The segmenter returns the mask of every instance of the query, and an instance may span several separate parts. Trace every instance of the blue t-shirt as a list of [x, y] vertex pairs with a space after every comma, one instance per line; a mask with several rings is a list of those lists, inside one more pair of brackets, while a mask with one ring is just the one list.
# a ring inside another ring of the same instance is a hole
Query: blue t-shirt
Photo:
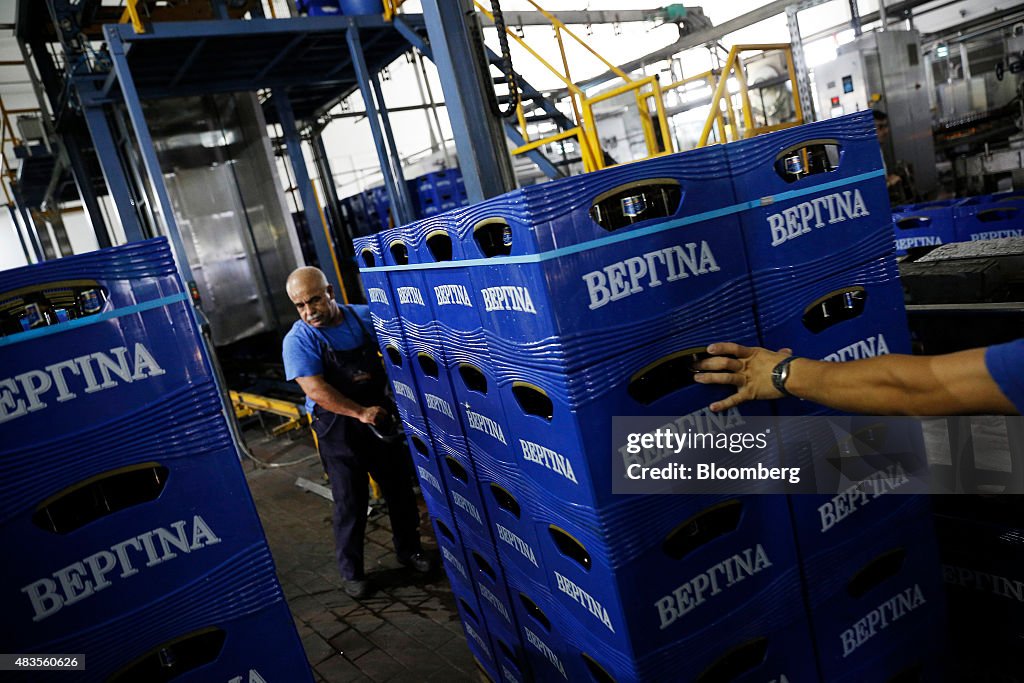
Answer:
[[1024, 338], [1014, 341], [989, 347], [986, 352], [986, 364], [989, 372], [1001, 390], [1013, 404], [1020, 414], [1024, 414]]
[[[351, 314], [355, 313], [363, 321], [363, 326], [373, 341], [375, 337], [368, 306], [362, 305], [340, 306], [344, 315], [342, 320], [338, 325], [316, 329], [301, 320], [295, 322], [283, 341], [283, 358], [286, 376], [289, 381], [294, 380], [298, 377], [310, 377], [324, 374], [320, 350], [320, 339], [326, 339], [331, 348], [341, 351], [353, 350], [361, 346], [364, 342], [363, 330]], [[307, 397], [305, 405], [308, 412], [312, 413], [314, 402]]]

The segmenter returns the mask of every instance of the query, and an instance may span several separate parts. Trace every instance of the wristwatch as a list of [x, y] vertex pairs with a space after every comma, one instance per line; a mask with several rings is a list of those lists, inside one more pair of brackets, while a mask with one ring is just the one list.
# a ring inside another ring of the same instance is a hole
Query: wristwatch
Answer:
[[785, 385], [788, 379], [790, 370], [790, 364], [797, 358], [794, 354], [785, 358], [774, 367], [771, 373], [771, 378], [774, 388], [785, 396], [792, 397], [793, 395], [786, 389]]

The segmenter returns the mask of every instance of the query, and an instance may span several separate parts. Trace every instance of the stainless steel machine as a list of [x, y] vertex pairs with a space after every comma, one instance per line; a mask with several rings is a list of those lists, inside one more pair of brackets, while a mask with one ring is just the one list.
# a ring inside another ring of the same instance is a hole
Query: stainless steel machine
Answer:
[[145, 112], [193, 274], [211, 325], [215, 345], [221, 346], [286, 326], [297, 318], [283, 287], [288, 274], [296, 266], [301, 254], [291, 216], [286, 207], [261, 108], [254, 93], [156, 100], [145, 103]]
[[901, 162], [910, 167], [917, 194], [927, 197], [936, 189], [937, 177], [927, 80], [918, 31], [890, 31], [865, 33], [852, 42], [840, 47], [835, 60], [815, 68], [814, 72], [820, 117], [829, 118], [869, 108], [882, 110], [887, 114], [890, 131], [888, 149], [882, 149], [889, 169]]

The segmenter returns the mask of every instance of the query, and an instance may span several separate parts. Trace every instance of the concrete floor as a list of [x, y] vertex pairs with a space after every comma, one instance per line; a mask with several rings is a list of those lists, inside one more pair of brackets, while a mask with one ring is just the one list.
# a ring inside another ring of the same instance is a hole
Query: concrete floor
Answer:
[[[324, 484], [319, 460], [282, 468], [260, 468], [249, 459], [242, 463], [276, 564], [277, 572], [317, 682], [332, 683], [355, 681], [414, 681], [477, 682], [483, 679], [467, 646], [445, 573], [439, 568], [429, 575], [418, 574], [397, 564], [390, 541], [390, 525], [386, 512], [378, 509], [370, 519], [367, 530], [366, 569], [376, 590], [359, 602], [344, 594], [334, 558], [330, 501], [295, 485], [297, 476]], [[294, 461], [315, 453], [309, 436], [268, 438], [258, 426], [246, 432], [247, 444], [257, 458], [273, 464]], [[436, 554], [436, 543], [421, 499], [421, 530], [425, 547]]]

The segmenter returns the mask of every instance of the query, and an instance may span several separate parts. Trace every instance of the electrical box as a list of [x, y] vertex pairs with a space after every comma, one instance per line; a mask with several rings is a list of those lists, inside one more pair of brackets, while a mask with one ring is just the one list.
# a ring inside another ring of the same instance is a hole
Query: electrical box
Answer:
[[881, 140], [887, 167], [891, 169], [898, 161], [907, 164], [912, 171], [915, 188], [920, 195], [927, 196], [935, 189], [937, 176], [932, 135], [932, 123], [924, 61], [920, 48], [920, 37], [917, 31], [886, 31], [865, 34], [840, 48], [836, 60], [818, 66], [814, 70], [818, 108], [824, 118], [831, 118], [871, 108], [887, 113], [890, 133], [887, 140]]

